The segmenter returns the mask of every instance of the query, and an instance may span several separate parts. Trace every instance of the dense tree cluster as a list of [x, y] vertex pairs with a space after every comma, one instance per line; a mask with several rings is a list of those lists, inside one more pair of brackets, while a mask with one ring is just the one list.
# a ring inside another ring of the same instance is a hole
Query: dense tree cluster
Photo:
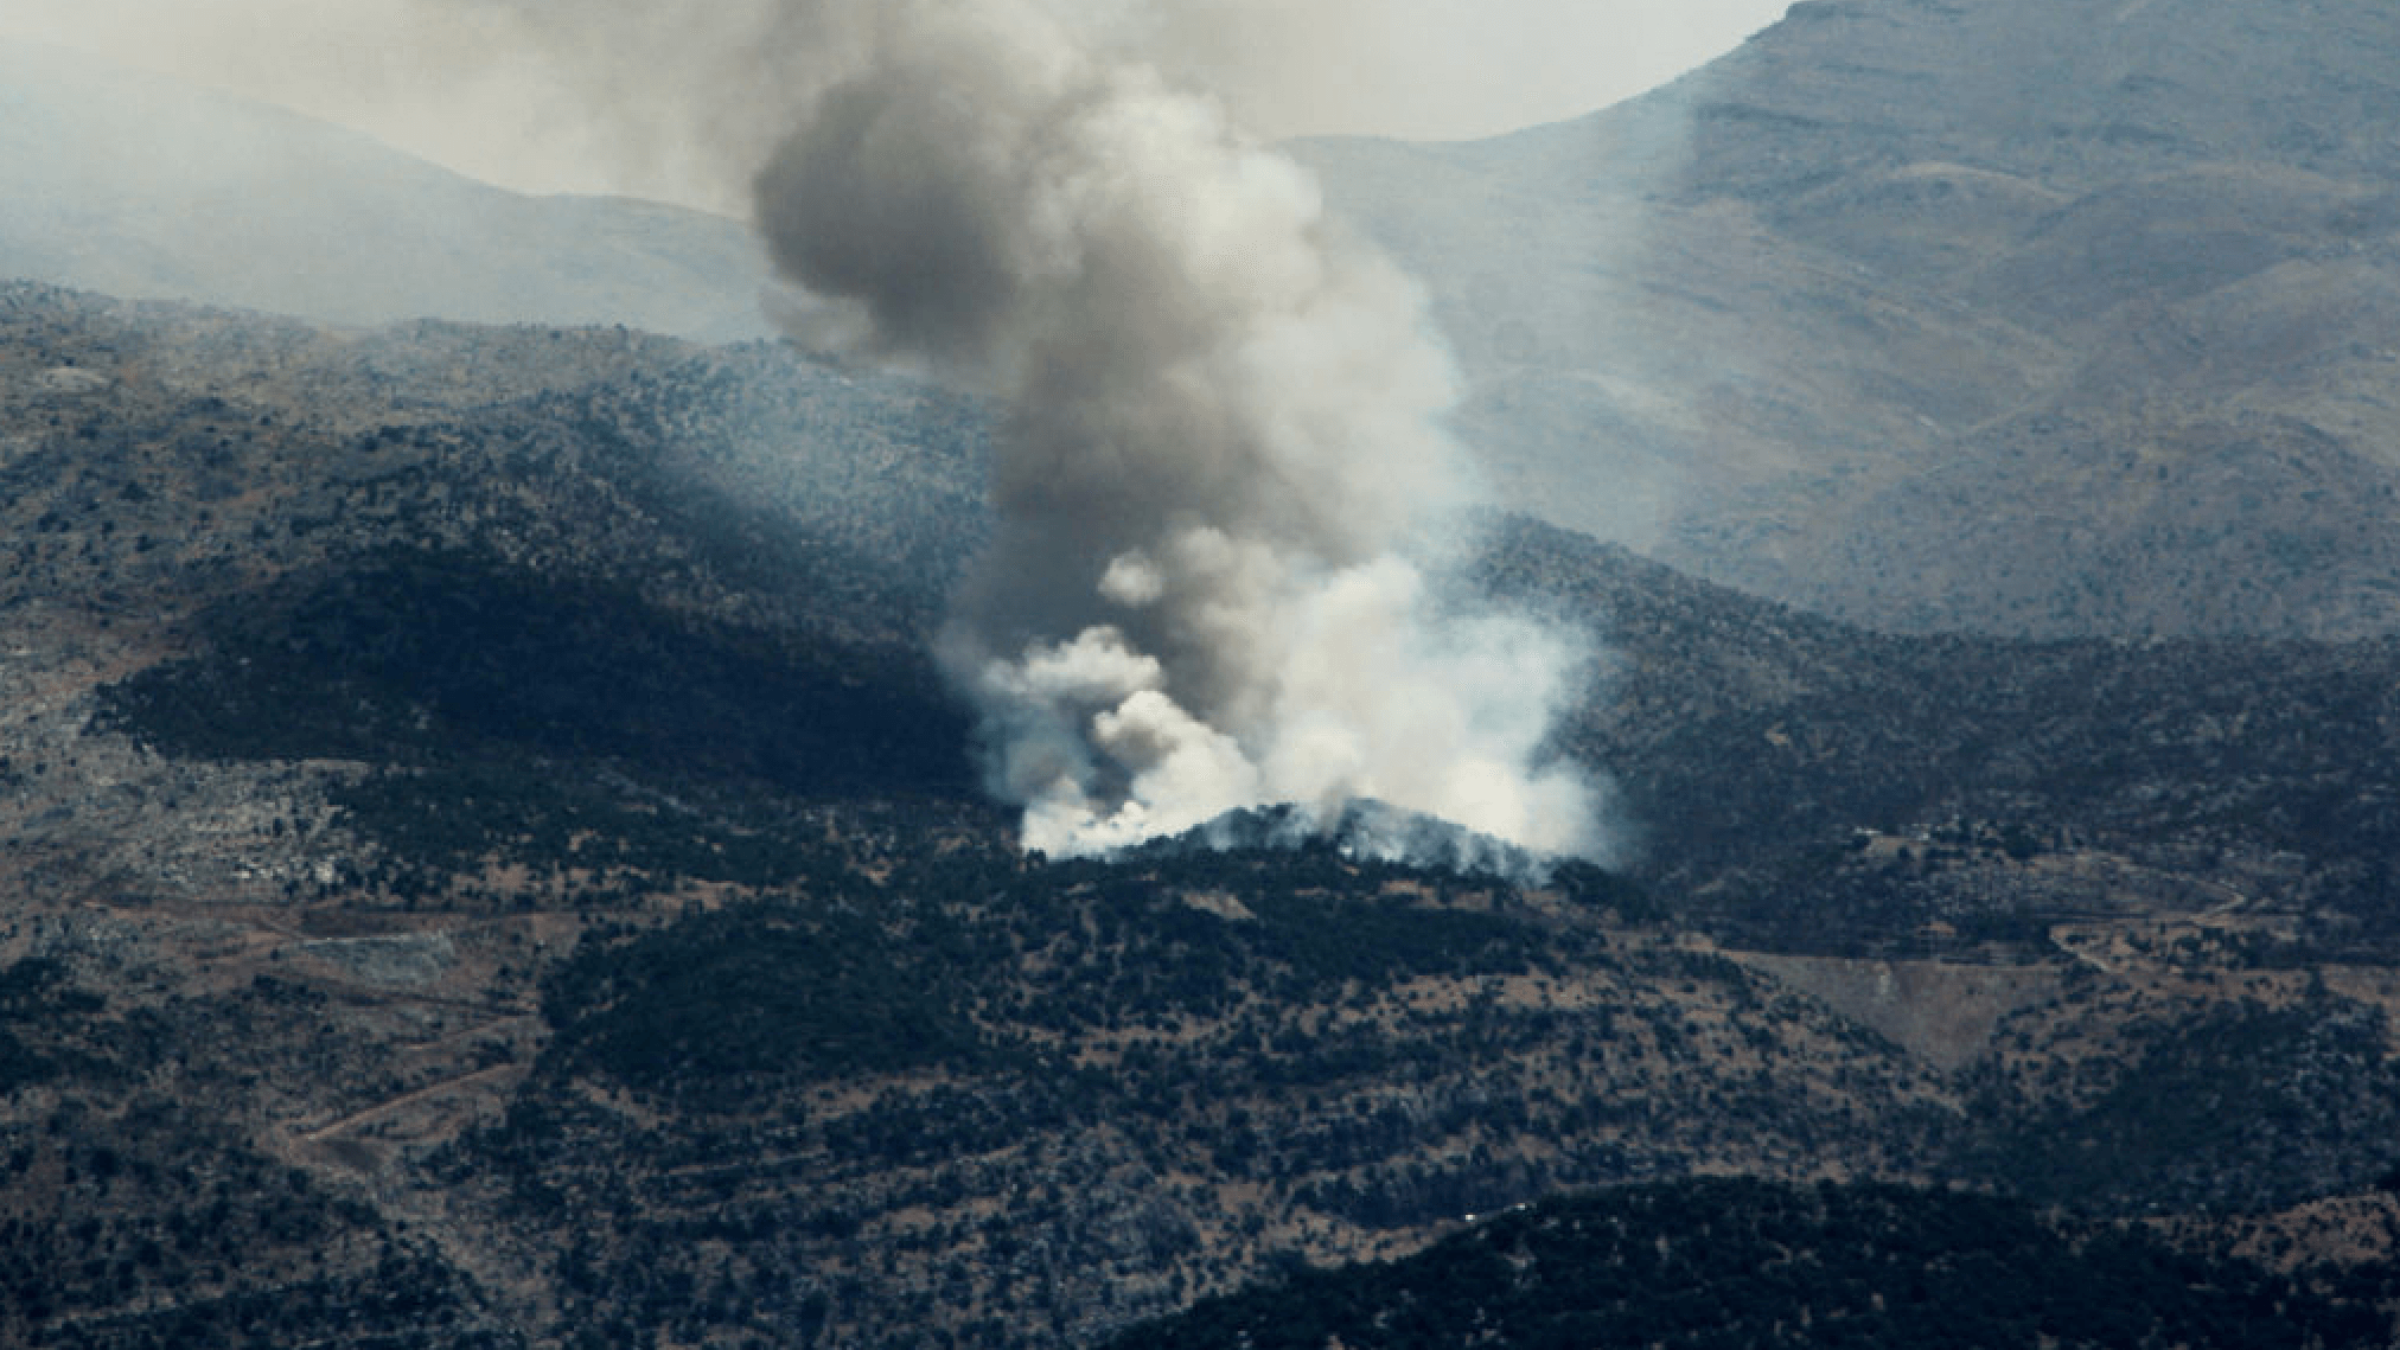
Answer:
[[2090, 1210], [2265, 1210], [2329, 1193], [2363, 1190], [2400, 1163], [2400, 1066], [2395, 1066], [2383, 1011], [2319, 989], [2300, 1002], [2276, 1007], [2238, 1001], [2191, 1018], [2134, 1024], [2121, 1059], [2090, 1066], [2062, 1083], [2031, 1084], [1994, 1065], [1980, 1071], [1977, 1138], [1963, 1146], [1961, 1172], [2037, 1201]]
[[1484, 1343], [1524, 1350], [1622, 1344], [1684, 1350], [1761, 1350], [1765, 1347], [2116, 1347], [2150, 1345], [2311, 1350], [2388, 1345], [2393, 1321], [2375, 1305], [2327, 1295], [2253, 1264], [2181, 1253], [2134, 1227], [2062, 1225], [2017, 1202], [1952, 1192], [1835, 1184], [1798, 1188], [1744, 1180], [1699, 1180], [1629, 1188], [1515, 1210], [1403, 1261], [1337, 1270], [1295, 1270], [1274, 1286], [1203, 1302], [1184, 1315], [1132, 1329], [1109, 1344], [1119, 1349], [1408, 1350]]

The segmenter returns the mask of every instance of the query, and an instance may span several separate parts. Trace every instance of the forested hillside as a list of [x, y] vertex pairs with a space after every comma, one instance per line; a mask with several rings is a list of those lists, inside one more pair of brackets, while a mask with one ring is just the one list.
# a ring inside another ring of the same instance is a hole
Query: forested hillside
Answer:
[[[1763, 1190], [1689, 1191], [1689, 1204], [1905, 1227], [1964, 1200], [1804, 1182], [1932, 1184], [2076, 1211], [2074, 1222], [2000, 1205], [2042, 1260], [2184, 1261], [2140, 1308], [2168, 1331], [2225, 1316], [2224, 1290], [2273, 1291], [2266, 1325], [2350, 1344], [2390, 1248], [2375, 1189], [2400, 1163], [2389, 1011], [2400, 999], [2376, 872], [2389, 835], [2395, 654], [2387, 644], [2053, 643], [1878, 637], [1680, 577], [1616, 549], [1516, 518], [1491, 520], [1475, 584], [1591, 626], [1607, 655], [1561, 744], [1611, 779], [1620, 868], [1561, 862], [1537, 878], [1378, 862], [1330, 840], [1293, 848], [1273, 814], [1109, 864], [1025, 856], [978, 787], [969, 726], [923, 655], [950, 583], [980, 537], [981, 419], [972, 405], [748, 347], [705, 349], [615, 331], [419, 325], [364, 334], [19, 285], [0, 296], [0, 508], [12, 546], [1, 764], [0, 1248], [22, 1291], [6, 1335], [27, 1344], [364, 1343], [1085, 1344], [1279, 1272], [1409, 1256], [1477, 1217], [1561, 1193], [1650, 1205], [1693, 1176], [1755, 1176]], [[1779, 1307], [1888, 1329], [1837, 1290]], [[2116, 1221], [2168, 1213], [2182, 1225], [2149, 1237]]]
[[1966, 1194], [1875, 1186], [1782, 1187], [1747, 1181], [1708, 1180], [1621, 1189], [1587, 1199], [1527, 1206], [1401, 1262], [1340, 1272], [1297, 1271], [1272, 1288], [1204, 1304], [1178, 1319], [1137, 1328], [1111, 1343], [1120, 1347], [1378, 1348], [1444, 1347], [1475, 1339], [1511, 1346], [1563, 1347], [1622, 1343], [1674, 1347], [1959, 1347], [2179, 1345], [2193, 1347], [2358, 1347], [2387, 1345], [2391, 1325], [2360, 1300], [2389, 1293], [2391, 1268], [2294, 1278], [2242, 1260], [2195, 1258], [2132, 1226], [2063, 1223], [2017, 1204]]

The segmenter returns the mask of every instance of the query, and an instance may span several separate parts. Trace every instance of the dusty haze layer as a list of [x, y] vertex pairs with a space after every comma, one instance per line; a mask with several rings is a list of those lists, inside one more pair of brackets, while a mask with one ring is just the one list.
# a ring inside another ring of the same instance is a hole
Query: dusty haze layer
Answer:
[[1551, 716], [1575, 690], [1580, 650], [1573, 638], [1520, 619], [1464, 609], [1440, 591], [1427, 554], [1472, 495], [1463, 455], [1435, 421], [1454, 393], [1450, 363], [1428, 336], [1416, 286], [1329, 219], [1307, 174], [1238, 133], [1211, 100], [1175, 89], [1156, 69], [1088, 44], [1057, 12], [1017, 0], [890, 4], [828, 2], [789, 6], [783, 20], [810, 30], [797, 122], [758, 181], [758, 218], [777, 263], [808, 295], [786, 318], [795, 339], [813, 351], [911, 366], [993, 395], [1006, 410], [994, 473], [997, 540], [959, 597], [941, 647], [946, 668], [981, 709], [994, 790], [1025, 807], [1026, 845], [1056, 854], [1093, 853], [1192, 827], [1234, 808], [1289, 802], [1328, 822], [1351, 800], [1370, 799], [1437, 816], [1544, 854], [1595, 851], [1591, 789], [1541, 754]]
[[[708, 5], [553, 4], [538, 0], [12, 0], [0, 9], [0, 36], [66, 44], [351, 126], [460, 172], [522, 191], [634, 194], [719, 210], [739, 210], [755, 157], [746, 158], [745, 114], [777, 99], [774, 0], [713, 0]], [[1261, 135], [1365, 134], [1447, 139], [1494, 134], [1591, 110], [1643, 91], [1719, 53], [1781, 14], [1778, 0], [1126, 0], [1068, 0], [1088, 35], [1168, 61], [1180, 81], [1214, 89]]]

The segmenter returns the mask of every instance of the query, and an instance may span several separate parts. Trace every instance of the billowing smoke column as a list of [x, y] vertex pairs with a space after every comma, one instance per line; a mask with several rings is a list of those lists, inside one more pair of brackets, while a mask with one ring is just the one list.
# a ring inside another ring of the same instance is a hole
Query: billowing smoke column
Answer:
[[956, 600], [940, 657], [982, 712], [994, 789], [1025, 808], [1024, 845], [1057, 855], [1101, 853], [1245, 807], [1289, 802], [1323, 823], [1360, 798], [1437, 816], [1540, 853], [1589, 853], [1595, 845], [1591, 789], [1567, 767], [1536, 761], [1553, 714], [1574, 691], [1580, 645], [1530, 621], [1465, 609], [1435, 583], [1426, 552], [1470, 495], [1460, 452], [1436, 423], [1454, 380], [1407, 278], [1329, 220], [1307, 174], [1235, 133], [1212, 102], [1171, 89], [1150, 67], [1088, 48], [1050, 12], [1019, 0], [830, 0], [807, 7], [818, 53], [840, 54], [757, 183], [759, 218], [778, 266], [810, 296], [788, 320], [795, 339], [817, 351], [911, 367], [992, 394], [1006, 411], [994, 468], [995, 541]]

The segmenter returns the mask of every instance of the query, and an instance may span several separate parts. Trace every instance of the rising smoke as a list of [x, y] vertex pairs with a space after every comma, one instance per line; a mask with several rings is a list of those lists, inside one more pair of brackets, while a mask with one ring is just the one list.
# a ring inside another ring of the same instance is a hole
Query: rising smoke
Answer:
[[901, 365], [992, 395], [1005, 413], [993, 472], [997, 539], [957, 598], [939, 655], [981, 711], [993, 789], [1025, 808], [1024, 843], [1052, 854], [1094, 854], [1195, 826], [1232, 809], [1284, 802], [1325, 823], [1358, 799], [1426, 813], [1544, 854], [1594, 852], [1594, 792], [1572, 769], [1541, 757], [1551, 718], [1574, 693], [1582, 649], [1568, 633], [1472, 607], [1439, 582], [1438, 553], [1472, 494], [1462, 454], [1437, 421], [1453, 397], [1453, 376], [1409, 280], [1329, 218], [1308, 175], [1237, 132], [1213, 101], [1174, 88], [1152, 66], [1089, 42], [1063, 12], [1024, 0], [809, 0], [786, 8], [809, 53], [795, 126], [757, 180], [757, 217], [777, 264], [807, 295], [787, 316], [795, 341], [827, 355]]

